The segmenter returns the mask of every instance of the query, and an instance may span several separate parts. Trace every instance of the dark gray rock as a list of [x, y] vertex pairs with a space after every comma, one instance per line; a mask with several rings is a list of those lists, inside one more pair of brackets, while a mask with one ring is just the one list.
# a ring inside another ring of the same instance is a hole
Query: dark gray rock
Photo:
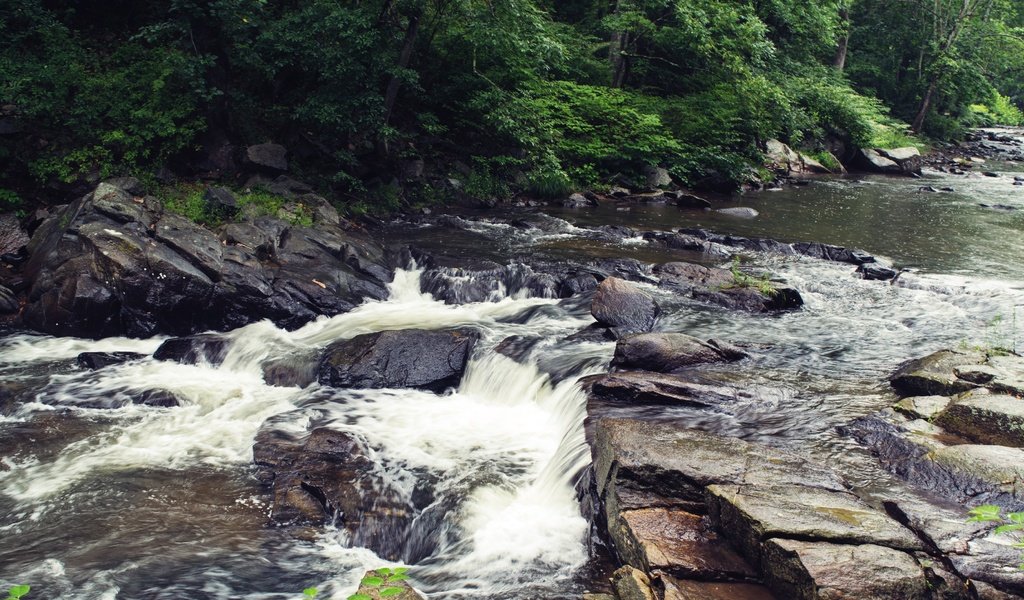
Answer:
[[780, 597], [795, 600], [892, 600], [898, 598], [902, 600], [927, 600], [931, 598], [928, 583], [918, 562], [907, 553], [877, 545], [856, 545], [774, 539], [765, 544], [765, 572], [768, 585], [776, 591]]
[[381, 480], [378, 469], [364, 441], [355, 434], [319, 427], [301, 439], [274, 430], [268, 422], [257, 434], [253, 452], [261, 481], [273, 489], [272, 520], [282, 524], [319, 524], [332, 523], [347, 532], [353, 545], [369, 548], [385, 559], [396, 560], [406, 540], [413, 515], [412, 510], [399, 493]]
[[896, 278], [898, 271], [878, 264], [862, 264], [857, 268], [857, 273], [861, 274], [862, 278], [868, 280], [875, 280], [888, 281]]
[[76, 360], [78, 365], [83, 368], [93, 370], [100, 369], [109, 366], [146, 358], [146, 355], [130, 352], [85, 352], [78, 355]]
[[646, 332], [651, 330], [660, 311], [659, 307], [651, 296], [634, 285], [616, 277], [608, 277], [598, 286], [591, 305], [591, 313], [598, 322], [612, 329], [618, 336]]
[[250, 164], [265, 170], [273, 172], [283, 172], [288, 170], [287, 151], [284, 146], [272, 143], [265, 143], [247, 147], [245, 153], [246, 161]]
[[0, 285], [0, 314], [8, 314], [17, 312], [19, 310], [20, 306], [17, 296], [13, 291], [4, 285]]
[[700, 383], [685, 379], [680, 376], [641, 371], [629, 371], [590, 376], [580, 381], [589, 390], [594, 398], [606, 402], [633, 404], [656, 404], [709, 407], [733, 403], [743, 395], [743, 391], [723, 386]]
[[978, 386], [955, 376], [955, 369], [960, 366], [980, 363], [985, 360], [984, 354], [977, 352], [960, 352], [952, 350], [942, 350], [921, 358], [908, 361], [900, 366], [890, 378], [891, 385], [901, 396], [953, 395], [967, 391]]
[[746, 357], [746, 354], [737, 348], [712, 340], [706, 342], [682, 333], [647, 333], [627, 336], [618, 340], [611, 366], [627, 369], [637, 369], [665, 373], [671, 372], [694, 365], [735, 361]]
[[171, 338], [162, 343], [154, 353], [154, 359], [164, 361], [171, 361], [186, 364], [207, 364], [216, 366], [223, 362], [229, 346], [229, 340], [223, 336], [215, 334], [201, 334], [182, 338]]
[[5, 255], [11, 253], [16, 253], [22, 248], [26, 246], [30, 240], [16, 216], [12, 214], [4, 214], [0, 216], [0, 255]]
[[318, 379], [321, 384], [337, 387], [376, 388], [422, 388], [439, 392], [459, 384], [478, 334], [471, 330], [430, 331], [424, 330], [400, 330], [361, 335], [334, 343], [326, 349], [320, 362]]

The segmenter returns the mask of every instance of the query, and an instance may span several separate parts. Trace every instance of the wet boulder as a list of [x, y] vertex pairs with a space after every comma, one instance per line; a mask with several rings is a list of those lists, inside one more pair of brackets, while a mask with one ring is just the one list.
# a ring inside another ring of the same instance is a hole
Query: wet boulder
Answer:
[[1020, 448], [1024, 446], [1024, 402], [1021, 398], [1004, 394], [991, 393], [987, 390], [973, 390], [953, 400], [933, 421], [948, 431], [957, 434], [977, 443], [990, 444]]
[[253, 449], [254, 461], [259, 469], [258, 478], [273, 490], [272, 520], [282, 524], [317, 524], [334, 523], [349, 534], [352, 546], [367, 547], [387, 559], [398, 559], [412, 518], [411, 507], [402, 499], [402, 495], [380, 479], [379, 469], [364, 441], [357, 434], [321, 427], [300, 438], [275, 430], [269, 421], [258, 431]]
[[655, 274], [661, 278], [660, 286], [688, 294], [695, 299], [731, 309], [757, 313], [793, 310], [803, 306], [802, 298], [797, 290], [766, 280], [728, 270], [680, 262], [661, 264], [655, 268]]
[[608, 277], [598, 286], [591, 305], [591, 314], [599, 323], [608, 327], [618, 336], [651, 331], [656, 319], [660, 312], [659, 306], [651, 296], [635, 285], [617, 277]]
[[905, 600], [924, 600], [931, 598], [929, 585], [922, 568], [910, 554], [890, 548], [871, 544], [852, 545], [779, 539], [772, 539], [765, 544], [765, 570], [769, 585], [783, 597], [798, 600], [829, 600], [834, 599], [885, 600], [897, 598]]
[[877, 264], [863, 264], [858, 267], [857, 271], [863, 279], [868, 280], [888, 281], [895, 279], [898, 274], [897, 270]]
[[955, 372], [958, 367], [982, 362], [986, 359], [981, 352], [962, 352], [951, 350], [942, 350], [929, 355], [903, 363], [890, 378], [890, 385], [902, 396], [952, 395], [968, 391], [978, 385], [957, 377]]
[[413, 330], [387, 331], [362, 335], [330, 344], [320, 359], [318, 379], [321, 384], [337, 387], [372, 388], [419, 388], [440, 392], [450, 387], [458, 386], [478, 335], [475, 331], [466, 329], [443, 331]]
[[623, 337], [617, 342], [612, 366], [627, 369], [639, 369], [650, 371], [667, 373], [695, 365], [713, 363], [730, 362], [746, 358], [746, 354], [737, 348], [715, 340], [703, 341], [682, 333], [647, 333]]
[[264, 380], [268, 385], [284, 387], [297, 387], [304, 388], [317, 381], [319, 366], [319, 359], [317, 355], [304, 352], [297, 352], [290, 355], [272, 358], [263, 362], [262, 367]]
[[85, 369], [94, 370], [100, 369], [108, 366], [115, 365], [146, 358], [146, 355], [132, 352], [85, 352], [78, 355], [76, 361], [79, 366]]
[[153, 357], [157, 360], [178, 362], [184, 364], [207, 364], [216, 366], [222, 363], [226, 355], [230, 342], [226, 337], [216, 334], [199, 334], [192, 336], [169, 339], [163, 342], [154, 353]]

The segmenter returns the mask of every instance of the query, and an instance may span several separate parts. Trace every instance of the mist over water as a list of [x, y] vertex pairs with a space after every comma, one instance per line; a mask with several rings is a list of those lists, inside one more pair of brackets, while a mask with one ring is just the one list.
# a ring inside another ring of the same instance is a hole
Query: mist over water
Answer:
[[[489, 302], [450, 306], [421, 292], [419, 269], [398, 270], [388, 298], [289, 332], [262, 321], [228, 333], [230, 344], [222, 365], [188, 365], [144, 359], [89, 372], [77, 368], [73, 359], [84, 351], [128, 351], [150, 355], [164, 339], [93, 341], [12, 333], [0, 339], [0, 380], [16, 399], [0, 409], [0, 583], [30, 583], [39, 597], [69, 600], [128, 598], [295, 599], [304, 587], [317, 586], [322, 598], [347, 599], [365, 569], [387, 564], [368, 550], [352, 546], [343, 529], [301, 530], [267, 525], [271, 498], [255, 479], [251, 445], [263, 425], [298, 436], [323, 426], [351, 432], [367, 442], [386, 488], [404, 503], [426, 485], [433, 499], [417, 516], [404, 560], [413, 563], [414, 584], [432, 599], [574, 597], [583, 590], [576, 574], [588, 563], [589, 524], [582, 515], [575, 486], [591, 460], [584, 439], [585, 396], [576, 384], [581, 376], [606, 371], [615, 344], [565, 339], [593, 322], [586, 299], [531, 298], [525, 289], [497, 289]], [[444, 238], [454, 249], [479, 245], [481, 254], [532, 252], [553, 257], [633, 256], [651, 260], [673, 260], [672, 252], [651, 248], [643, 238], [610, 239], [582, 226], [608, 221], [663, 230], [708, 218], [719, 231], [857, 245], [919, 271], [903, 273], [895, 284], [858, 279], [852, 267], [800, 257], [753, 255], [750, 260], [801, 290], [806, 307], [777, 317], [730, 312], [650, 287], [664, 311], [655, 328], [743, 344], [752, 357], [737, 367], [710, 367], [706, 376], [740, 384], [745, 393], [727, 411], [659, 407], [660, 418], [788, 448], [833, 465], [862, 490], [885, 489], [885, 474], [834, 428], [892, 402], [885, 378], [899, 362], [948, 346], [1024, 346], [1023, 240], [1008, 234], [1021, 228], [1018, 215], [976, 207], [990, 184], [959, 183], [958, 195], [912, 195], [905, 180], [870, 180], [861, 183], [833, 182], [742, 200], [760, 211], [762, 219], [739, 223], [662, 206], [609, 215], [596, 211], [547, 216], [539, 229], [465, 219], [463, 237], [425, 227], [409, 236], [418, 243]], [[263, 379], [264, 362], [316, 353], [333, 341], [384, 329], [473, 327], [482, 335], [460, 386], [441, 395], [413, 390], [349, 390], [268, 386]], [[183, 405], [166, 409], [132, 404], [132, 398], [152, 390], [172, 392]], [[510, 335], [534, 341], [517, 361], [492, 350]], [[983, 225], [963, 225], [913, 217], [937, 212]], [[832, 210], [843, 214], [844, 230], [821, 220]], [[935, 222], [948, 243], [925, 239]], [[868, 206], [888, 217], [863, 218]]]

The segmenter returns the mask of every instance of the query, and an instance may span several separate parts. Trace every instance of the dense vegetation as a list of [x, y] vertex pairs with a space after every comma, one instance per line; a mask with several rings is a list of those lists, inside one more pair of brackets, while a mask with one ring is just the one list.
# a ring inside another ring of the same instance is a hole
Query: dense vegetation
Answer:
[[429, 184], [398, 188], [391, 182], [403, 163], [422, 159], [438, 182], [459, 168], [467, 192], [486, 197], [522, 191], [551, 196], [637, 174], [645, 165], [664, 165], [682, 183], [718, 186], [753, 176], [764, 140], [775, 137], [811, 151], [897, 143], [906, 124], [935, 137], [955, 137], [966, 125], [1020, 121], [1024, 90], [1024, 7], [1012, 0], [315, 0], [4, 0], [0, 7], [0, 202], [11, 207], [30, 189], [64, 190], [78, 183], [115, 174], [153, 175], [162, 167], [184, 176], [221, 172], [223, 147], [274, 140], [288, 147], [294, 170], [346, 202], [395, 205], [403, 194], [429, 200], [443, 194]]

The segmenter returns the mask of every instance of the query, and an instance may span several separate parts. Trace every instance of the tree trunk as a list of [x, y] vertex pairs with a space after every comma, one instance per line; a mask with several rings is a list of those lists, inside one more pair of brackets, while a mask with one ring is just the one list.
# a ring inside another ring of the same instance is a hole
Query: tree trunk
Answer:
[[[401, 69], [406, 69], [410, 63], [419, 29], [422, 14], [422, 10], [410, 16], [397, 66]], [[384, 103], [385, 112], [384, 123], [389, 123], [396, 103], [401, 84], [401, 78], [397, 75], [393, 75], [390, 80], [386, 89]]]
[[925, 119], [927, 115], [934, 94], [937, 88], [939, 78], [935, 75], [930, 83], [924, 96], [918, 112], [913, 122], [911, 129], [914, 133], [920, 133]]
[[629, 43], [629, 32], [613, 33], [612, 52], [611, 63], [612, 61], [612, 77], [611, 88], [622, 88], [625, 84], [628, 74], [628, 56], [624, 53]]
[[844, 69], [847, 55], [850, 32], [849, 12], [848, 8], [844, 7], [839, 10], [840, 18], [844, 26], [844, 30], [838, 41], [833, 61], [833, 68], [841, 73]]

